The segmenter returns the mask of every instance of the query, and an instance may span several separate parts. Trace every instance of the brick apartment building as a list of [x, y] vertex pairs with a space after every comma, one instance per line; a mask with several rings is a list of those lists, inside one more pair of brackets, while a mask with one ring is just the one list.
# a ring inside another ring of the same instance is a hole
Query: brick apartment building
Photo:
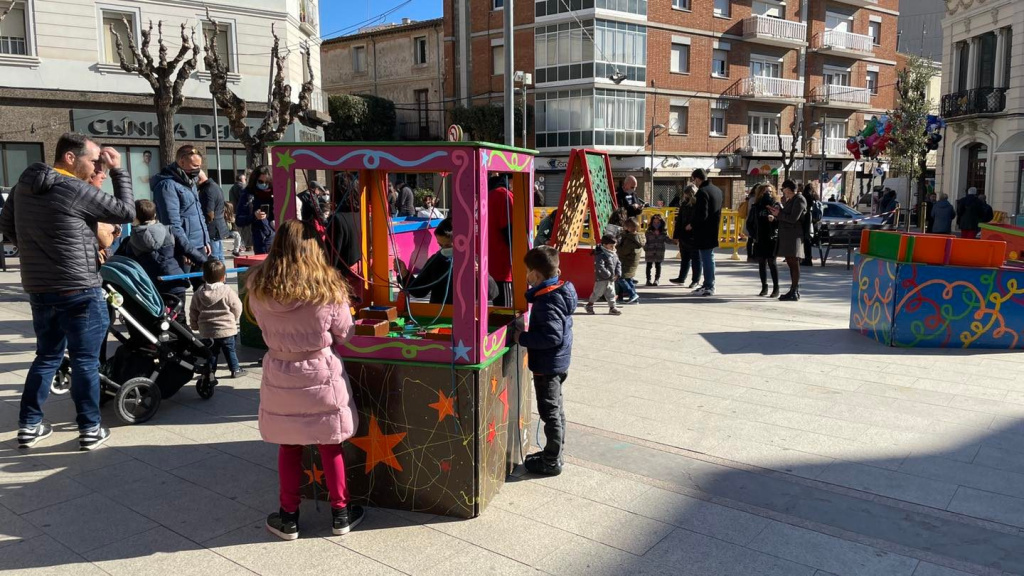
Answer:
[[[631, 173], [646, 183], [653, 165], [655, 187], [644, 186], [653, 202], [668, 202], [695, 167], [708, 169], [734, 205], [742, 197], [744, 189], [781, 165], [778, 134], [783, 133], [783, 147], [789, 149], [793, 138], [789, 128], [794, 116], [804, 115], [807, 138], [797, 138], [797, 159], [791, 175], [815, 180], [823, 170], [826, 179], [840, 182], [827, 192], [857, 197], [863, 185], [857, 174], [874, 168], [855, 161], [846, 149], [846, 137], [862, 130], [866, 119], [893, 106], [899, 0], [839, 0], [774, 2], [769, 0], [518, 0], [515, 4], [515, 69], [533, 73], [535, 84], [528, 93], [536, 115], [527, 143], [541, 152], [537, 176], [543, 176], [549, 203], [559, 195], [568, 151], [575, 146], [609, 150], [616, 179]], [[445, 0], [444, 7], [446, 98], [455, 105], [500, 102], [503, 94], [504, 39], [502, 29], [504, 0]], [[657, 125], [653, 157], [647, 137]]]

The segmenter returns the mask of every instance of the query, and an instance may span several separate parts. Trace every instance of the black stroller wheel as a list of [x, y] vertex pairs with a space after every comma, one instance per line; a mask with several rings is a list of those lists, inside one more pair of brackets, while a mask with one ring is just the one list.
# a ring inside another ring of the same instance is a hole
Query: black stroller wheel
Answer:
[[196, 384], [197, 393], [202, 399], [207, 400], [211, 398], [214, 394], [215, 385], [218, 382], [210, 376], [201, 376]]
[[63, 364], [55, 374], [50, 386], [51, 394], [60, 395], [67, 394], [71, 388], [71, 384], [70, 371], [64, 369]]
[[144, 422], [152, 418], [158, 410], [162, 398], [160, 390], [152, 380], [142, 377], [130, 379], [122, 385], [116, 396], [116, 409], [118, 418], [128, 424], [135, 424]]

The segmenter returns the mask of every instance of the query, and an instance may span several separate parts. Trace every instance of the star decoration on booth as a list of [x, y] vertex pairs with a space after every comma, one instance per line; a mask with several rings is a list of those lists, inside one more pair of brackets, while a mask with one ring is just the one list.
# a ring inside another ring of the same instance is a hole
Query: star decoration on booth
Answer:
[[463, 359], [468, 362], [470, 361], [469, 352], [473, 349], [470, 347], [465, 345], [463, 340], [459, 340], [458, 345], [453, 348], [453, 352], [456, 359]]
[[378, 463], [382, 463], [400, 472], [404, 470], [394, 454], [394, 447], [406, 436], [405, 432], [386, 435], [382, 433], [375, 416], [371, 416], [368, 428], [368, 435], [349, 439], [350, 443], [363, 450], [366, 454], [365, 474], [369, 474]]
[[442, 422], [448, 415], [455, 417], [454, 404], [454, 397], [446, 397], [443, 391], [439, 389], [438, 392], [439, 398], [437, 402], [428, 404], [428, 406], [438, 411], [438, 422]]
[[494, 421], [491, 421], [488, 425], [488, 432], [486, 438], [487, 444], [493, 444], [494, 440], [496, 436], [496, 430]]
[[508, 396], [508, 389], [506, 386], [498, 396], [498, 400], [502, 403], [503, 407], [503, 422], [507, 422], [508, 418], [509, 409]]
[[276, 166], [283, 169], [288, 170], [296, 161], [292, 156], [290, 151], [284, 151], [286, 152], [277, 153], [278, 161]]
[[312, 469], [304, 471], [309, 481], [308, 484], [323, 484], [324, 472], [322, 468], [318, 467], [315, 460], [312, 465]]

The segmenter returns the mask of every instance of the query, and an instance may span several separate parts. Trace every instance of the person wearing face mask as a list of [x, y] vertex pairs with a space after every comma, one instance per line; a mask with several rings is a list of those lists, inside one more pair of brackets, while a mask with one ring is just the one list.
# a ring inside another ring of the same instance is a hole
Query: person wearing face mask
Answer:
[[[203, 157], [198, 149], [189, 144], [178, 148], [175, 162], [167, 166], [151, 180], [151, 187], [159, 221], [169, 227], [172, 233], [192, 257], [180, 256], [179, 263], [184, 273], [189, 273], [194, 268], [199, 269], [212, 252], [210, 236], [199, 195], [197, 182], [202, 167]], [[193, 289], [202, 284], [201, 279], [193, 279]]]
[[252, 246], [254, 254], [267, 254], [273, 241], [274, 233], [274, 217], [273, 194], [270, 166], [260, 165], [252, 172], [247, 187], [242, 191], [236, 211], [236, 222], [240, 227], [251, 226]]
[[[443, 219], [434, 232], [440, 249], [429, 258], [418, 275], [413, 275], [404, 263], [396, 257], [394, 262], [395, 270], [405, 291], [412, 297], [421, 298], [429, 296], [430, 304], [452, 304], [454, 295], [452, 284], [453, 252], [453, 228], [451, 216]], [[498, 294], [498, 286], [494, 279], [488, 277], [488, 300], [492, 302]]]

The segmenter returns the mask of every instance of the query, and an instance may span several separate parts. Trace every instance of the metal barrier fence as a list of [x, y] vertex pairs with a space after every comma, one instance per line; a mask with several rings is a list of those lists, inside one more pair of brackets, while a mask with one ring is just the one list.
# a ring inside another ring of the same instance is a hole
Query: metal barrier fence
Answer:
[[[738, 249], [746, 245], [747, 239], [745, 232], [745, 219], [741, 218], [736, 210], [723, 210], [720, 226], [720, 248], [732, 249], [731, 260], [740, 260]], [[670, 237], [674, 236], [677, 208], [650, 207], [644, 209], [640, 217], [641, 232], [645, 232], [652, 217], [657, 214], [662, 216], [666, 223]], [[542, 220], [551, 214], [555, 207], [540, 207], [534, 209], [533, 226], [535, 231]], [[588, 218], [584, 222], [583, 238], [580, 244], [593, 245]]]

